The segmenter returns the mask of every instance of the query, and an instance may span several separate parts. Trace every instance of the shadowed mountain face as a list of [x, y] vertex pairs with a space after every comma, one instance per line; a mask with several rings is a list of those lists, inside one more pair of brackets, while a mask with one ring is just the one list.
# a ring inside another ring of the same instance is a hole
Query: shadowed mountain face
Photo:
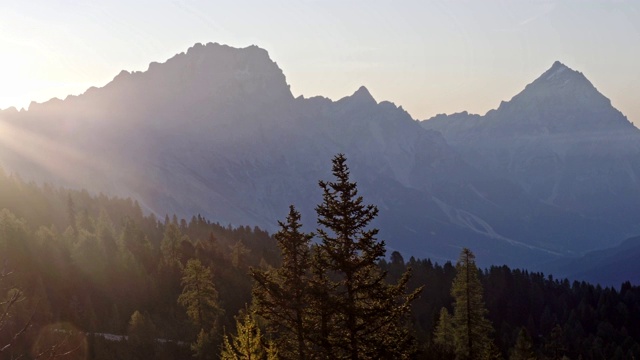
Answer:
[[[555, 96], [547, 99], [542, 85], [531, 84], [527, 89], [537, 89], [536, 106], [520, 95], [484, 117], [463, 114], [451, 119], [437, 119], [449, 129], [428, 130], [391, 102], [377, 102], [364, 86], [353, 94], [335, 102], [324, 98], [293, 98], [282, 72], [263, 49], [253, 46], [240, 50], [217, 44], [197, 45], [161, 64], [153, 63], [146, 72], [123, 72], [102, 89], [91, 88], [83, 95], [31, 105], [28, 111], [7, 110], [0, 112], [0, 163], [6, 171], [18, 173], [24, 178], [136, 198], [144, 208], [161, 216], [174, 212], [187, 218], [199, 213], [219, 223], [248, 224], [275, 231], [276, 221], [285, 218], [290, 203], [300, 208], [307, 229], [315, 228], [314, 206], [321, 201], [318, 179], [330, 180], [331, 158], [337, 153], [345, 153], [355, 181], [366, 202], [378, 205], [381, 213], [375, 224], [389, 247], [419, 257], [429, 256], [438, 260], [456, 258], [461, 246], [471, 247], [483, 264], [500, 263], [528, 267], [556, 258], [601, 247], [624, 238], [625, 233], [607, 219], [558, 206], [557, 200], [573, 197], [558, 191], [553, 198], [537, 195], [547, 187], [544, 181], [521, 182], [516, 175], [521, 171], [537, 172], [521, 164], [502, 164], [500, 155], [474, 158], [460, 144], [470, 137], [479, 145], [482, 132], [487, 138], [509, 126], [510, 116], [497, 114], [518, 114], [532, 107], [540, 113], [527, 116], [545, 123], [547, 114], [593, 105], [597, 100], [608, 106], [608, 99], [589, 93], [590, 98], [579, 97], [565, 109]], [[575, 83], [559, 81], [561, 73], [554, 75], [551, 69], [546, 75], [561, 94], [561, 86], [580, 86], [588, 80], [576, 75]], [[561, 144], [559, 138], [552, 141], [531, 132], [530, 144]], [[564, 164], [530, 162], [544, 170]], [[521, 143], [504, 134], [504, 145]], [[553, 130], [548, 132], [571, 136], [570, 130]], [[621, 114], [604, 109], [601, 117]], [[595, 154], [601, 154], [597, 148], [588, 148]], [[547, 102], [557, 107], [548, 111]], [[624, 146], [609, 151], [623, 152]]]
[[614, 225], [630, 236], [638, 233], [640, 206], [640, 132], [581, 74], [556, 61], [551, 68], [512, 99], [484, 116], [466, 114], [442, 115], [421, 123], [424, 128], [440, 131], [450, 145], [459, 152], [468, 163], [510, 180], [525, 190], [530, 197], [565, 210], [588, 218], [599, 219]]

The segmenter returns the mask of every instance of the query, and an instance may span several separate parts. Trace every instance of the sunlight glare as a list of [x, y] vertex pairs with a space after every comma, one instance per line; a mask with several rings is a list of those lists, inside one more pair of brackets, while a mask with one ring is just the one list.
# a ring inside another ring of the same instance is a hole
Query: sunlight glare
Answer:
[[29, 61], [18, 56], [7, 55], [0, 58], [0, 109], [5, 109], [13, 106], [17, 108], [26, 107], [30, 101], [28, 94], [30, 79], [24, 70]]

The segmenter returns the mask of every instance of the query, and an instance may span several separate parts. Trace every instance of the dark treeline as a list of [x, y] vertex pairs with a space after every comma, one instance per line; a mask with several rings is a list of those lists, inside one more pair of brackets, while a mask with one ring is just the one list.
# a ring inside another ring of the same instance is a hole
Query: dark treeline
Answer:
[[[269, 269], [280, 265], [281, 257], [275, 238], [258, 228], [222, 226], [197, 215], [187, 220], [169, 216], [162, 218], [145, 214], [135, 201], [28, 183], [0, 172], [0, 359], [47, 357], [46, 351], [70, 352], [65, 358], [113, 359], [192, 358], [201, 329], [187, 312], [185, 302], [178, 301], [184, 289], [183, 277], [185, 269], [195, 265], [194, 260], [210, 271], [210, 277], [217, 294], [216, 321], [206, 330], [211, 332], [210, 352], [202, 357], [217, 358], [225, 335], [235, 333], [239, 316], [251, 306], [254, 283], [249, 269]], [[493, 328], [491, 338], [502, 358], [517, 358], [513, 349], [528, 341], [535, 358], [631, 359], [640, 357], [640, 288], [626, 283], [616, 289], [557, 279], [541, 274], [495, 266], [479, 272], [488, 318]], [[395, 284], [409, 268], [412, 272], [408, 284], [408, 292], [425, 286], [419, 297], [412, 304], [413, 333], [419, 346], [418, 358], [439, 359], [451, 356], [433, 341], [442, 308], [454, 313], [454, 300], [451, 289], [457, 268], [452, 263], [439, 264], [412, 258], [407, 261], [395, 251], [378, 265], [389, 274], [388, 281]]]
[[[627, 359], [640, 358], [640, 288], [626, 282], [618, 289], [563, 279], [558, 279], [538, 273], [501, 266], [494, 266], [479, 273], [484, 289], [484, 298], [489, 317], [494, 329], [493, 340], [507, 359], [522, 327], [530, 334], [537, 358], [561, 358], [565, 356], [571, 359]], [[452, 281], [456, 274], [455, 266], [448, 262], [443, 265], [435, 264], [430, 261], [411, 258], [405, 263], [399, 253], [393, 253], [389, 262], [381, 264], [393, 274], [400, 274], [406, 267], [413, 270], [410, 288], [425, 285], [422, 296], [413, 303], [413, 311], [417, 330], [428, 348], [433, 339], [433, 330], [437, 324], [441, 308], [445, 307], [452, 311], [453, 298], [450, 293]], [[431, 358], [441, 358], [440, 354], [432, 349], [426, 353], [436, 354]]]

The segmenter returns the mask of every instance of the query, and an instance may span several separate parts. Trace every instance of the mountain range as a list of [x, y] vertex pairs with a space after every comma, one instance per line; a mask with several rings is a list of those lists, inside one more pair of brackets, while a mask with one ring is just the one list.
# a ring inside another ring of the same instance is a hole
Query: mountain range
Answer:
[[331, 180], [331, 157], [343, 152], [362, 196], [381, 210], [375, 223], [389, 248], [410, 255], [438, 260], [455, 259], [462, 246], [472, 248], [481, 264], [505, 264], [543, 269], [546, 263], [617, 245], [640, 232], [640, 185], [640, 132], [581, 74], [558, 62], [511, 100], [482, 116], [460, 113], [418, 122], [394, 103], [376, 100], [364, 86], [343, 99], [293, 97], [283, 72], [263, 49], [253, 46], [241, 49], [210, 43], [198, 44], [162, 63], [152, 63], [145, 72], [122, 72], [103, 88], [91, 88], [81, 95], [31, 104], [27, 110], [0, 110], [0, 167], [29, 180], [136, 198], [143, 208], [160, 216], [175, 213], [186, 218], [199, 214], [222, 224], [251, 225], [274, 231], [278, 220], [285, 219], [289, 203], [297, 206], [308, 231], [316, 226], [313, 208], [322, 200], [318, 180]]

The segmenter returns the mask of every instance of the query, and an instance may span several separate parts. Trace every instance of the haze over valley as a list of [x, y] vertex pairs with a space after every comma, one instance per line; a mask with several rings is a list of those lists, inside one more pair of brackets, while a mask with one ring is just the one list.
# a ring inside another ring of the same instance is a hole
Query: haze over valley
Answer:
[[615, 246], [639, 232], [640, 187], [637, 181], [640, 170], [640, 133], [583, 74], [557, 62], [514, 97], [483, 116], [461, 113], [418, 121], [392, 102], [375, 99], [365, 86], [336, 102], [323, 97], [293, 97], [283, 72], [264, 49], [255, 46], [239, 49], [214, 43], [196, 45], [162, 63], [151, 63], [145, 72], [122, 72], [102, 88], [91, 88], [81, 95], [31, 104], [28, 110], [2, 110], [1, 165], [6, 171], [34, 181], [137, 199], [145, 211], [161, 216], [174, 213], [187, 218], [197, 213], [221, 224], [250, 225], [273, 231], [291, 203], [300, 208], [306, 228], [313, 229], [313, 209], [320, 195], [315, 182], [329, 176], [328, 160], [338, 153], [346, 154], [363, 195], [381, 209], [376, 223], [389, 247], [404, 254], [441, 260], [454, 259], [461, 247], [474, 248], [481, 264], [501, 264], [543, 270], [549, 261], [580, 256], [591, 251]]

